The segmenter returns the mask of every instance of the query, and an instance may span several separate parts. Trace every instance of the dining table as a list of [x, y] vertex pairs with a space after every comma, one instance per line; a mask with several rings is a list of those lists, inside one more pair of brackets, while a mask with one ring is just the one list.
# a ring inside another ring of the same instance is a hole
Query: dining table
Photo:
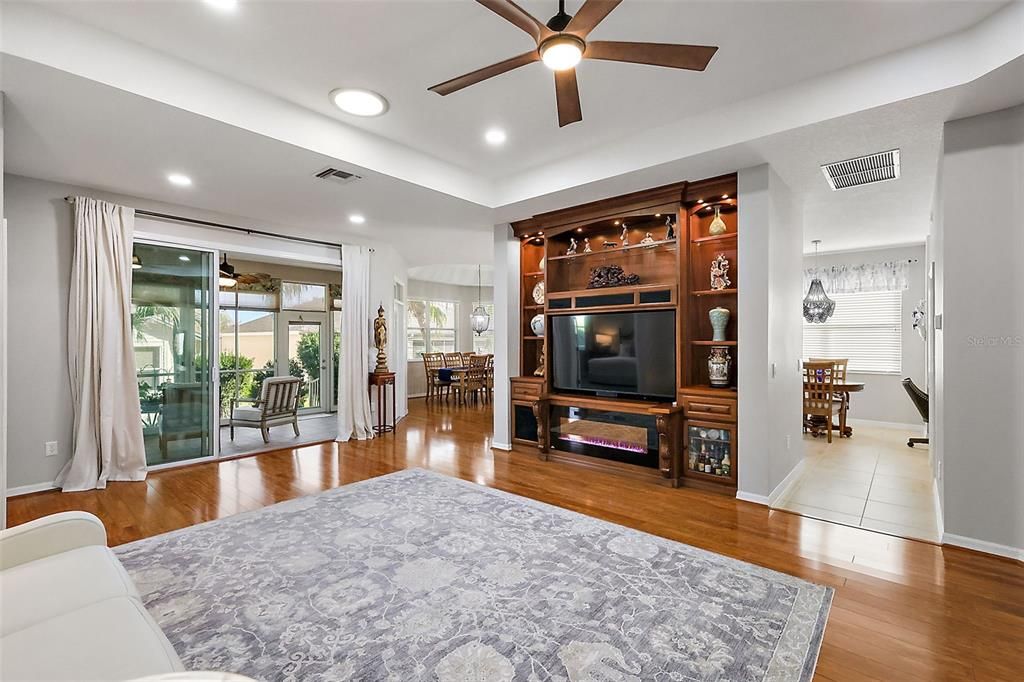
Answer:
[[[833, 383], [834, 394], [839, 395], [843, 401], [842, 408], [848, 415], [851, 393], [862, 392], [865, 388], [865, 382], [847, 381]], [[811, 431], [812, 435], [816, 436], [825, 429], [826, 417], [811, 416], [807, 421], [807, 426]], [[840, 436], [852, 437], [853, 429], [848, 423], [848, 419], [844, 419], [841, 425], [834, 424], [833, 429], [839, 432]], [[805, 381], [805, 389], [808, 386]]]
[[458, 384], [459, 388], [458, 394], [458, 404], [465, 404], [466, 391], [468, 380], [469, 372], [471, 368], [467, 366], [461, 366], [459, 367], [446, 367], [437, 369], [438, 379], [442, 382], [449, 382], [453, 384]]

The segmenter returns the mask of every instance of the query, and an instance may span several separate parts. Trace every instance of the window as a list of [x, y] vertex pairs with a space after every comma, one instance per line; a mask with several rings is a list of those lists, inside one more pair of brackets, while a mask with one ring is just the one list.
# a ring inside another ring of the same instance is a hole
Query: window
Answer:
[[487, 330], [479, 335], [473, 332], [473, 352], [479, 354], [493, 354], [494, 350], [494, 303], [488, 303], [484, 304], [474, 303], [474, 308], [481, 304], [485, 309], [490, 317], [490, 323]]
[[829, 295], [836, 303], [835, 314], [824, 324], [803, 323], [803, 357], [849, 358], [848, 371], [871, 373], [900, 373], [902, 368], [902, 291], [881, 291], [877, 292], [839, 293]]
[[458, 306], [455, 302], [410, 300], [407, 305], [407, 360], [420, 360], [422, 352], [453, 352], [457, 350], [456, 341], [458, 314]]
[[303, 283], [283, 281], [281, 285], [281, 310], [312, 311], [324, 312], [327, 308], [327, 286], [322, 284]]

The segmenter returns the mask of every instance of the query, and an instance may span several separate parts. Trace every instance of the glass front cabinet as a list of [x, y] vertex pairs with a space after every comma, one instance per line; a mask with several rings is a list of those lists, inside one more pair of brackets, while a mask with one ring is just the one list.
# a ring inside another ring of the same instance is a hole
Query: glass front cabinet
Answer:
[[684, 423], [685, 471], [684, 476], [692, 480], [736, 487], [736, 425], [732, 423], [722, 423], [710, 421], [687, 419]]

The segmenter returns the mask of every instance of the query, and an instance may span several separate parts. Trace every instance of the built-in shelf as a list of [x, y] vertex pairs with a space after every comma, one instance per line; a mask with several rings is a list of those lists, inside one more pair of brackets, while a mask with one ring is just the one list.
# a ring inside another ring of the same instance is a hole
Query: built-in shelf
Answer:
[[693, 238], [691, 242], [695, 244], [699, 244], [732, 240], [736, 239], [737, 233], [733, 232], [724, 234]]
[[523, 274], [524, 277], [529, 277], [540, 276], [544, 275], [544, 271], [536, 271], [532, 272], [528, 272]]
[[738, 342], [734, 340], [730, 341], [720, 341], [698, 340], [691, 341], [691, 345], [702, 346], [736, 346]]
[[522, 307], [525, 309], [543, 309], [545, 305], [541, 304], [527, 304]]
[[706, 296], [729, 295], [737, 295], [737, 289], [733, 288], [726, 288], [728, 289], [712, 290], [700, 290], [692, 291], [690, 295], [697, 296]]
[[655, 249], [660, 247], [669, 250], [674, 250], [677, 246], [677, 239], [660, 240], [645, 244], [640, 243], [623, 246], [619, 246], [612, 248], [602, 248], [594, 250], [590, 252], [580, 252], [570, 255], [549, 256], [547, 260], [551, 261], [578, 258], [592, 256], [600, 254], [606, 254], [638, 249]]
[[524, 341], [538, 341], [543, 340], [543, 336], [528, 335], [524, 335], [523, 338]]

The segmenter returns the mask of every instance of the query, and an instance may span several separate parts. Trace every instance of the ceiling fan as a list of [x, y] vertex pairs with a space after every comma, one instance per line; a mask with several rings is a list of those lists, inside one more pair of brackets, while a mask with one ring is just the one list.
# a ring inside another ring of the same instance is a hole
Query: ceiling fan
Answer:
[[564, 0], [559, 1], [559, 12], [544, 25], [511, 0], [475, 0], [530, 35], [538, 45], [536, 49], [438, 84], [428, 89], [443, 96], [536, 61], [541, 61], [554, 71], [559, 127], [583, 120], [576, 76], [574, 67], [584, 58], [626, 62], [700, 71], [706, 68], [719, 47], [654, 43], [607, 41], [586, 41], [587, 35], [623, 0], [586, 0], [574, 17], [565, 13]]

